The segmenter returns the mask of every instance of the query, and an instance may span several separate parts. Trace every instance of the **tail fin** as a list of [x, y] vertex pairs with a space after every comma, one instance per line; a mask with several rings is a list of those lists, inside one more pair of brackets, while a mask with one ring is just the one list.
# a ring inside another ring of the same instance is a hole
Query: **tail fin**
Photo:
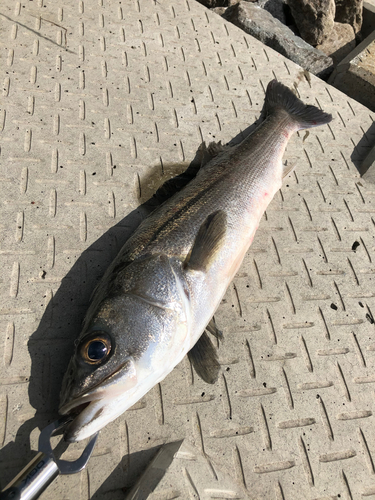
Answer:
[[312, 105], [306, 105], [299, 99], [295, 95], [290, 89], [276, 80], [271, 80], [268, 85], [266, 92], [266, 108], [267, 114], [271, 114], [279, 109], [283, 109], [288, 113], [295, 124], [298, 130], [314, 127], [329, 123], [332, 119], [332, 115], [324, 112]]

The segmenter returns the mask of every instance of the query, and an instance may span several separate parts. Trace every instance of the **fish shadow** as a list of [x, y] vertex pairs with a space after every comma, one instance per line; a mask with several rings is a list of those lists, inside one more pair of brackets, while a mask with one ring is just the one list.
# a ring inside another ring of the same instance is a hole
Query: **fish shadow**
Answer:
[[375, 122], [366, 131], [358, 142], [354, 147], [353, 151], [350, 158], [362, 177], [366, 170], [363, 166], [363, 162], [373, 147], [375, 147]]
[[6, 465], [0, 477], [3, 488], [19, 470], [14, 470], [22, 458], [23, 466], [35, 456], [36, 452], [30, 448], [30, 435], [37, 427], [41, 430], [58, 417], [59, 395], [63, 376], [70, 358], [73, 353], [74, 341], [78, 337], [91, 294], [100, 278], [121, 247], [149, 212], [141, 205], [109, 230], [85, 250], [62, 280], [59, 288], [49, 302], [37, 328], [28, 340], [28, 348], [31, 361], [31, 368], [28, 391], [30, 404], [36, 411], [33, 417], [20, 426], [14, 441], [9, 443], [0, 450], [0, 463]]
[[[194, 178], [200, 168], [201, 154], [199, 147], [195, 157], [186, 170], [167, 181], [151, 197], [144, 201], [145, 195], [140, 188], [138, 199], [142, 203], [119, 222], [108, 230], [82, 253], [62, 280], [58, 289], [48, 303], [37, 329], [29, 338], [28, 347], [31, 363], [31, 369], [28, 390], [30, 404], [36, 411], [33, 417], [24, 422], [19, 428], [14, 440], [0, 450], [0, 464], [4, 465], [1, 475], [2, 488], [36, 455], [36, 451], [30, 448], [30, 434], [37, 428], [41, 430], [58, 417], [59, 397], [63, 377], [74, 348], [74, 342], [80, 332], [82, 323], [93, 291], [108, 267], [128, 239], [147, 216], [155, 209]], [[229, 146], [237, 145], [256, 128], [265, 112], [262, 112], [259, 119], [227, 142]], [[146, 183], [156, 177], [162, 178], [159, 165], [154, 167], [147, 178], [142, 180]], [[169, 173], [181, 172], [182, 169], [186, 164], [163, 165]], [[43, 273], [48, 284], [48, 273]]]

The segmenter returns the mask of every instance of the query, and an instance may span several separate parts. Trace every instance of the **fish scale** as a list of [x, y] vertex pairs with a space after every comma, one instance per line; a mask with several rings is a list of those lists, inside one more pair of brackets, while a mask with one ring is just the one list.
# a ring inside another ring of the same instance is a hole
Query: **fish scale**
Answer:
[[[126, 243], [106, 272], [94, 293], [62, 387], [60, 413], [76, 416], [65, 431], [65, 440], [78, 441], [92, 435], [129, 408], [154, 386], [168, 375], [187, 353], [199, 375], [210, 383], [215, 381], [220, 368], [215, 351], [205, 331], [227, 288], [238, 270], [251, 243], [264, 211], [282, 184], [282, 178], [292, 170], [282, 165], [282, 157], [289, 139], [295, 131], [328, 123], [333, 118], [316, 107], [305, 105], [285, 86], [274, 80], [267, 87], [265, 104], [266, 118], [255, 131], [237, 146], [230, 148], [210, 144], [208, 153], [212, 153], [213, 157], [188, 185], [165, 202], [146, 219]], [[201, 156], [208, 157], [204, 148]]]
[[[149, 217], [123, 250], [122, 258], [132, 260], [145, 252], [162, 249], [165, 254], [186, 256], [190, 249], [198, 227], [209, 214], [220, 208], [226, 210], [233, 225], [240, 226], [245, 215], [235, 204], [241, 203], [243, 210], [252, 211], [252, 220], [257, 218], [256, 208], [259, 204], [263, 215], [263, 196], [270, 197], [266, 200], [267, 206], [276, 191], [281, 187], [283, 172], [281, 158], [290, 135], [288, 128], [288, 114], [283, 119], [274, 116], [270, 117], [262, 124], [262, 128], [256, 131], [233, 150], [228, 150], [212, 160], [184, 190], [176, 195], [156, 213]], [[272, 169], [267, 168], [271, 163]]]

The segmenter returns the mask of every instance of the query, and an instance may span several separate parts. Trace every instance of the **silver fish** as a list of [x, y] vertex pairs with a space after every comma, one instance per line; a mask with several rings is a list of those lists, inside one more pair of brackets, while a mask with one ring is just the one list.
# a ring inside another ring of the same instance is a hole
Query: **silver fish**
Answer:
[[102, 428], [132, 406], [154, 386], [165, 378], [188, 352], [198, 371], [207, 382], [215, 382], [219, 368], [216, 355], [205, 329], [220, 335], [211, 320], [228, 286], [237, 272], [250, 245], [265, 209], [281, 186], [283, 177], [291, 171], [282, 165], [282, 157], [289, 139], [295, 131], [329, 123], [333, 116], [299, 100], [289, 88], [274, 80], [268, 84], [265, 105], [267, 117], [256, 130], [236, 147], [225, 148], [212, 144], [209, 148], [212, 158], [187, 186], [159, 207], [143, 222], [121, 250], [106, 272], [93, 296], [62, 386], [60, 413], [76, 416], [65, 431], [65, 439], [71, 442], [84, 439]]

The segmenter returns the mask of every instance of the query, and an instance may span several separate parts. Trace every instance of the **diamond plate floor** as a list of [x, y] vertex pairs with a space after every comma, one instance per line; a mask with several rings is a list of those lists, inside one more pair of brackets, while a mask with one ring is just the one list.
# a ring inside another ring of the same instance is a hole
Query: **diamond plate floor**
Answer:
[[[161, 444], [187, 438], [200, 453], [236, 481], [251, 499], [346, 499], [375, 498], [374, 368], [375, 364], [374, 289], [375, 190], [361, 182], [356, 166], [375, 140], [374, 114], [315, 77], [307, 82], [300, 68], [191, 0], [63, 1], [32, 0], [19, 2], [4, 0], [1, 6], [1, 71], [3, 84], [0, 121], [1, 260], [0, 281], [1, 368], [0, 383], [0, 445], [1, 483], [3, 487], [35, 454], [39, 430], [55, 418], [61, 379], [93, 287], [119, 248], [144, 215], [138, 207], [167, 175], [179, 172], [189, 164], [202, 140], [230, 141], [259, 117], [267, 82], [275, 76], [290, 87], [296, 82], [302, 100], [319, 105], [335, 117], [330, 125], [293, 137], [284, 158], [298, 165], [266, 212], [247, 257], [215, 316], [226, 337], [218, 350], [223, 370], [218, 384], [209, 387], [194, 375], [187, 359], [133, 408], [103, 430], [87, 470], [75, 476], [59, 477], [43, 495], [42, 499], [121, 499]], [[167, 498], [228, 498], [226, 491], [211, 487], [204, 488], [204, 473], [193, 467], [190, 473], [175, 478]], [[77, 444], [64, 453], [67, 458], [75, 458], [84, 445]]]

